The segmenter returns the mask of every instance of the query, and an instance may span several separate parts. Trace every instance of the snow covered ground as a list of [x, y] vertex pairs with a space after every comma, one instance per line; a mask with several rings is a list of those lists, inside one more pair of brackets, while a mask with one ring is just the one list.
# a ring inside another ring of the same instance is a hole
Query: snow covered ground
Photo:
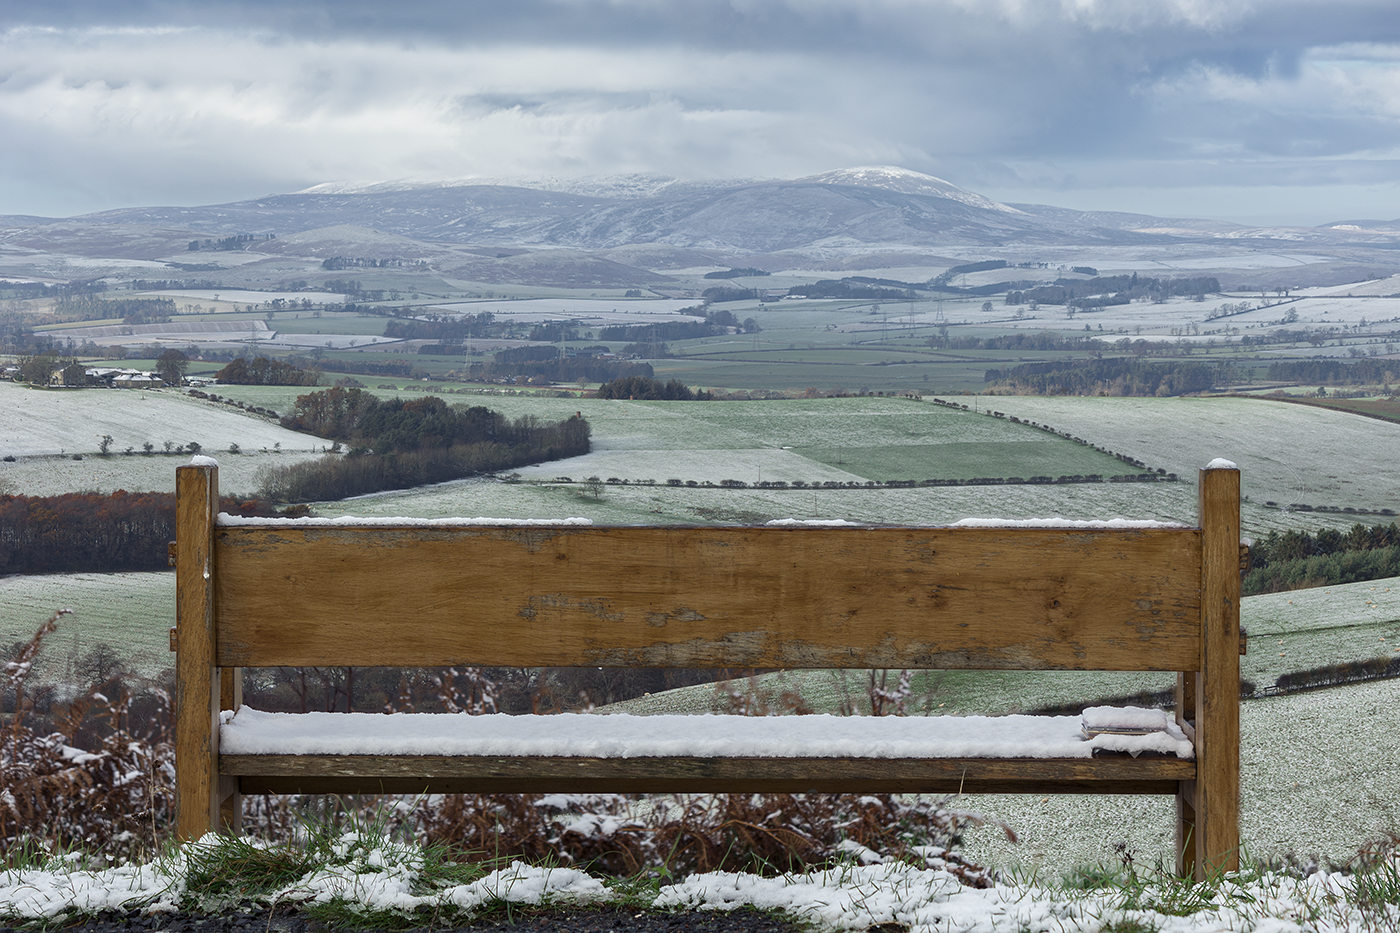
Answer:
[[[983, 402], [988, 407], [1085, 437], [1102, 446], [1125, 453], [1193, 480], [1197, 469], [1213, 456], [1227, 457], [1241, 465], [1243, 493], [1257, 504], [1270, 499], [1284, 506], [1294, 503], [1393, 509], [1400, 500], [1400, 473], [1392, 468], [1400, 457], [1400, 425], [1355, 415], [1258, 399], [1228, 398], [1175, 398], [1165, 399], [1001, 396]], [[1319, 526], [1325, 519], [1320, 513], [1307, 516]], [[1343, 517], [1348, 526], [1356, 518]]]
[[[862, 931], [888, 927], [916, 933], [1092, 933], [1110, 930], [1153, 930], [1162, 933], [1215, 933], [1226, 930], [1253, 933], [1345, 933], [1393, 929], [1400, 907], [1365, 904], [1354, 877], [1325, 871], [1301, 878], [1274, 872], [1254, 873], [1225, 879], [1201, 891], [1160, 879], [1137, 886], [1076, 888], [1049, 880], [1008, 876], [986, 890], [966, 886], [944, 869], [877, 863], [846, 865], [822, 871], [773, 877], [718, 872], [692, 875], [661, 888], [651, 900], [652, 908], [728, 911], [744, 906], [783, 911], [821, 931]], [[334, 845], [332, 858], [268, 898], [273, 903], [338, 903], [352, 912], [382, 911], [462, 918], [487, 908], [544, 903], [565, 907], [605, 903], [618, 897], [603, 881], [574, 868], [533, 866], [518, 861], [469, 883], [433, 884], [426, 876], [424, 858], [414, 847], [351, 832]], [[188, 860], [222, 843], [209, 837], [159, 862], [97, 871], [61, 867], [0, 872], [0, 914], [19, 920], [51, 920], [71, 911], [94, 912], [142, 907], [153, 913], [176, 911], [184, 899]]]
[[[198, 400], [173, 389], [145, 390], [37, 390], [0, 380], [0, 456], [15, 456], [15, 462], [0, 461], [0, 480], [7, 480], [16, 494], [53, 495], [78, 491], [173, 491], [175, 467], [188, 461], [186, 456], [165, 456], [165, 442], [182, 447], [192, 441], [221, 456], [221, 490], [227, 493], [251, 493], [256, 487], [256, 471], [263, 465], [320, 456], [326, 440], [286, 430], [273, 421], [220, 404]], [[108, 457], [98, 455], [103, 434], [112, 436]], [[146, 455], [141, 447], [148, 442], [154, 445], [152, 455]], [[240, 455], [227, 453], [231, 444], [239, 445]]]
[[657, 322], [674, 322], [682, 320], [702, 320], [704, 315], [677, 315], [681, 309], [698, 306], [698, 301], [667, 299], [617, 299], [542, 298], [512, 300], [453, 302], [424, 307], [424, 311], [432, 310], [477, 315], [489, 312], [502, 321], [533, 322], [576, 320], [583, 327], [614, 325], [639, 325]]

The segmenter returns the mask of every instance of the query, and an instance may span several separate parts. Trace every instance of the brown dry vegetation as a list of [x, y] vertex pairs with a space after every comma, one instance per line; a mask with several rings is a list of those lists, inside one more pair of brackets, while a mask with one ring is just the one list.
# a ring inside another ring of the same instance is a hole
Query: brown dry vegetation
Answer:
[[[718, 870], [770, 873], [809, 868], [842, 859], [892, 858], [949, 869], [971, 884], [989, 885], [989, 873], [957, 855], [962, 827], [979, 820], [975, 815], [950, 809], [944, 801], [902, 799], [888, 795], [740, 794], [685, 798], [655, 797], [645, 802], [617, 795], [452, 795], [419, 799], [245, 797], [244, 831], [271, 841], [291, 841], [309, 825], [373, 822], [420, 842], [444, 844], [463, 860], [514, 857], [584, 866], [601, 873], [627, 875], [649, 870], [673, 875]], [[57, 612], [3, 667], [3, 704], [9, 719], [0, 748], [0, 866], [12, 866], [69, 852], [116, 863], [148, 859], [170, 843], [173, 812], [173, 717], [168, 690], [130, 685], [119, 666], [101, 671], [100, 681], [69, 701], [56, 700], [56, 686], [31, 684], [33, 662], [66, 611]], [[438, 672], [401, 672], [396, 695], [384, 706], [401, 708], [421, 691], [430, 694], [419, 707], [478, 714], [498, 708], [498, 684], [479, 669]], [[300, 708], [332, 709], [351, 705], [355, 684], [343, 669], [284, 670], [261, 685], [269, 697]], [[871, 679], [871, 706], [889, 712], [902, 711], [907, 681], [894, 688]], [[737, 691], [727, 695], [731, 709], [757, 715], [779, 711]], [[533, 707], [566, 706], [542, 688], [518, 682], [510, 689], [534, 693]], [[375, 694], [363, 681], [361, 700]], [[376, 683], [381, 689], [391, 681], [383, 674]]]

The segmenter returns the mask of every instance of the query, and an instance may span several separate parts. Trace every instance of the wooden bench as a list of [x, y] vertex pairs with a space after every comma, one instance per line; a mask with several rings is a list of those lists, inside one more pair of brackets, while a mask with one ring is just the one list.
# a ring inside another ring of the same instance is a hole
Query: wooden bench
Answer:
[[[241, 794], [387, 792], [747, 792], [1171, 794], [1176, 798], [1180, 869], [1197, 875], [1238, 865], [1240, 485], [1235, 465], [1217, 460], [1199, 474], [1199, 526], [987, 527], [597, 527], [588, 525], [252, 524], [217, 517], [217, 465], [203, 457], [177, 471], [177, 783], [177, 833], [184, 840], [236, 825]], [[465, 755], [219, 755], [220, 711], [239, 707], [241, 667], [373, 666], [656, 667], [1177, 671], [1176, 719], [1194, 739], [1194, 757], [944, 758]]]

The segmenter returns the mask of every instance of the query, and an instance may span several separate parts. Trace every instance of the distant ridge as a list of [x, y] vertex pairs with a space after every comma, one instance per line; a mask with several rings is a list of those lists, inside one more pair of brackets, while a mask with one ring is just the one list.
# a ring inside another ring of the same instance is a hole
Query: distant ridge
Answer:
[[1023, 213], [1014, 208], [958, 186], [941, 178], [894, 166], [867, 166], [836, 170], [797, 179], [799, 183], [807, 183], [881, 188], [906, 194], [925, 195], [944, 198], [984, 209], [1005, 211], [1011, 213]]
[[[134, 258], [169, 257], [171, 244], [244, 233], [282, 237], [316, 232], [306, 240], [267, 248], [285, 254], [295, 247], [311, 254], [425, 256], [440, 248], [466, 248], [495, 263], [498, 250], [626, 252], [625, 263], [640, 261], [639, 249], [675, 257], [676, 268], [729, 263], [731, 258], [769, 254], [801, 254], [804, 263], [828, 263], [846, 256], [905, 251], [942, 254], [971, 249], [1037, 249], [1062, 246], [1151, 248], [1232, 241], [1232, 249], [1315, 246], [1395, 249], [1400, 243], [1400, 223], [1384, 221], [1341, 222], [1323, 227], [1258, 228], [1216, 221], [1002, 203], [938, 177], [895, 166], [872, 165], [843, 168], [795, 179], [686, 180], [649, 172], [600, 176], [474, 177], [324, 183], [296, 192], [210, 206], [125, 208], [65, 219], [0, 217], [0, 227], [25, 231], [17, 241], [29, 248], [103, 252], [120, 239]], [[587, 274], [601, 283], [616, 278], [610, 266], [593, 263]], [[376, 237], [398, 237], [418, 243], [387, 242]]]

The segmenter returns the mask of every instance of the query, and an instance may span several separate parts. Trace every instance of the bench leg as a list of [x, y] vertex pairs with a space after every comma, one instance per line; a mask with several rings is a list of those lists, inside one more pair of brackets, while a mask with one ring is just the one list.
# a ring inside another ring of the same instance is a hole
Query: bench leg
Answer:
[[[219, 779], [219, 807], [215, 824], [222, 833], [236, 835], [241, 834], [242, 797], [236, 777], [220, 774]], [[220, 676], [220, 709], [225, 710], [237, 710], [242, 704], [243, 680], [241, 668], [222, 668]]]
[[1195, 804], [1195, 781], [1181, 781], [1176, 797], [1176, 867], [1178, 878], [1195, 878], [1198, 866], [1196, 847], [1197, 819]]

